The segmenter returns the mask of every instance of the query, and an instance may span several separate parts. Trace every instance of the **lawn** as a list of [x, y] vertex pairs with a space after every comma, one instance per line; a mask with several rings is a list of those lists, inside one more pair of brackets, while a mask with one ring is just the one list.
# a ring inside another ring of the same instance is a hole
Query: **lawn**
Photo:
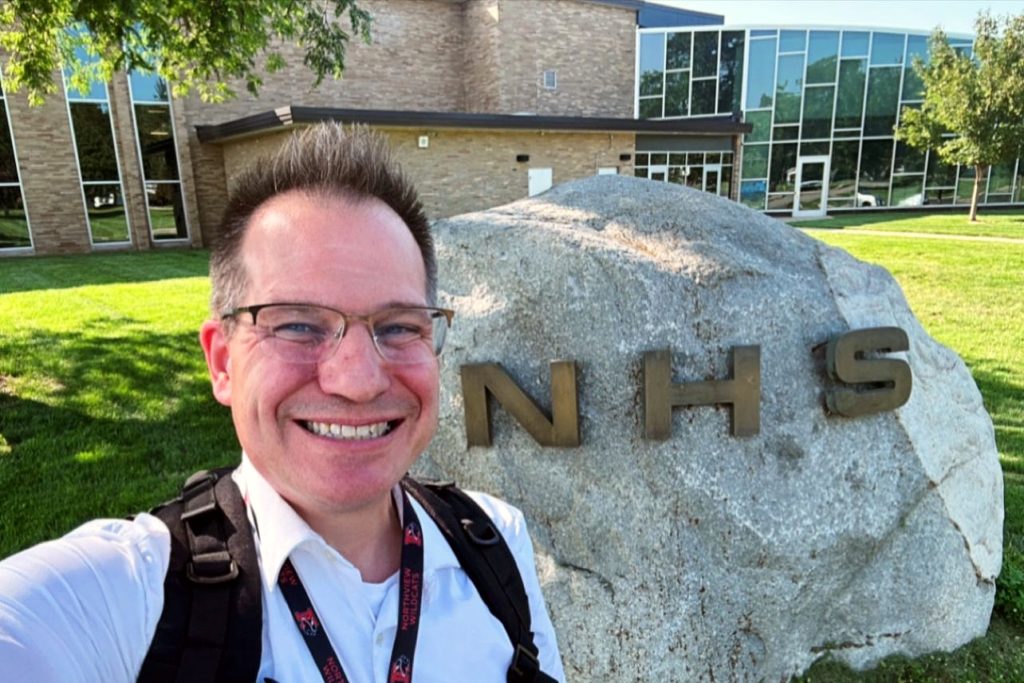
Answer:
[[999, 237], [1019, 239], [1024, 240], [1024, 215], [1018, 210], [980, 208], [977, 223], [969, 223], [965, 207], [957, 207], [956, 209], [925, 215], [909, 212], [869, 212], [854, 214], [840, 214], [829, 218], [795, 221], [790, 224], [800, 228], [840, 229], [845, 231], [868, 230], [890, 232], [904, 232], [952, 235]]
[[[4, 492], [0, 521], [0, 558], [39, 540], [57, 535], [93, 516], [126, 515], [173, 496], [186, 475], [204, 467], [237, 462], [238, 450], [227, 410], [213, 400], [196, 338], [208, 295], [205, 251], [158, 251], [73, 257], [0, 260], [0, 488]], [[1024, 243], [943, 240], [859, 233], [856, 226], [833, 221], [831, 230], [808, 230], [812, 235], [890, 269], [899, 280], [915, 313], [932, 335], [961, 354], [970, 367], [995, 423], [997, 443], [1006, 479], [1006, 562], [998, 584], [997, 605], [989, 635], [951, 654], [910, 661], [889, 660], [873, 672], [857, 674], [827, 662], [817, 664], [802, 681], [1024, 681], [1024, 257]], [[900, 213], [897, 228], [856, 215], [843, 219], [876, 230], [947, 232], [968, 226], [960, 213], [911, 218]], [[994, 229], [1004, 238], [1024, 229], [1024, 215], [1003, 213]]]

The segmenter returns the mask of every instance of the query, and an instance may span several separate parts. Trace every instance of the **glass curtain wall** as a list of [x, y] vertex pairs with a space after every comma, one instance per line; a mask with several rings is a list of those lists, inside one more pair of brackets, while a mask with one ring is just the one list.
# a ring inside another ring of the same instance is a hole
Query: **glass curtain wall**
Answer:
[[177, 160], [177, 149], [172, 118], [170, 99], [166, 83], [156, 75], [132, 71], [129, 75], [130, 89], [138, 150], [143, 176], [151, 235], [153, 241], [188, 240], [188, 233]]
[[2, 82], [0, 80], [0, 251], [28, 249], [32, 248], [31, 234], [23, 197], [6, 100]]
[[[969, 203], [974, 181], [974, 168], [944, 166], [934, 153], [917, 151], [895, 141], [894, 131], [903, 107], [921, 107], [924, 86], [911, 68], [915, 57], [927, 60], [927, 35], [889, 31], [801, 28], [731, 30], [722, 26], [681, 30], [643, 30], [640, 35], [638, 113], [641, 118], [678, 118], [739, 113], [754, 129], [744, 137], [742, 160], [738, 172], [740, 202], [758, 210], [793, 211], [797, 176], [803, 158], [828, 159], [824, 191], [828, 209], [913, 206]], [[992, 168], [982, 198], [987, 203], [1024, 202], [1024, 169], [1016, 162]], [[953, 47], [970, 54], [971, 39], [951, 36]], [[711, 93], [718, 97], [712, 107]]]
[[[71, 87], [65, 73], [65, 88], [70, 119], [92, 244], [97, 245], [123, 245], [130, 242], [130, 233], [121, 180], [119, 159], [115, 143], [108, 92], [105, 83], [92, 82], [87, 93]], [[85, 60], [89, 59], [83, 52], [78, 58]]]

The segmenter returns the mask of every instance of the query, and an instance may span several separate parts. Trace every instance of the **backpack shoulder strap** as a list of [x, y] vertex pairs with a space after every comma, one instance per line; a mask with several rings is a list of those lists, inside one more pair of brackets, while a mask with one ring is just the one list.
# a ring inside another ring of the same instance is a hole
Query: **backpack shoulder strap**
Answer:
[[554, 683], [554, 679], [540, 671], [537, 648], [533, 640], [528, 598], [513, 554], [489, 517], [472, 498], [452, 483], [426, 483], [406, 476], [401, 482], [404, 489], [420, 503], [437, 525], [492, 614], [502, 623], [514, 648], [514, 654], [508, 673], [507, 683]]
[[231, 468], [196, 473], [187, 480], [179, 498], [157, 507], [151, 512], [168, 526], [171, 534], [171, 558], [164, 586], [164, 609], [138, 679], [150, 683], [177, 683], [250, 682], [256, 679], [261, 657], [262, 629], [261, 585], [253, 535], [242, 496], [230, 475]]

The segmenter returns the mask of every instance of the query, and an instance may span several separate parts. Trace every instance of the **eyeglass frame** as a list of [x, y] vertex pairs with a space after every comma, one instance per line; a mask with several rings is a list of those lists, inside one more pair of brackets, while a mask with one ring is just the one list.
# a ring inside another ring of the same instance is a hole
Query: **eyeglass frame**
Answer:
[[[365, 325], [370, 335], [375, 351], [384, 362], [394, 362], [386, 357], [379, 344], [372, 322], [384, 312], [398, 310], [416, 310], [442, 314], [445, 320], [446, 328], [450, 330], [455, 311], [447, 308], [415, 305], [398, 305], [388, 306], [370, 314], [360, 315], [346, 313], [332, 307], [304, 302], [274, 302], [268, 303], [237, 307], [221, 314], [220, 321], [233, 320], [243, 313], [250, 313], [253, 328], [259, 328], [257, 321], [258, 313], [265, 308], [292, 306], [323, 309], [339, 315], [342, 320], [341, 335], [335, 329], [330, 338], [336, 338], [331, 353], [322, 358], [318, 358], [314, 363], [319, 363], [331, 358], [336, 351], [341, 341], [349, 330], [351, 321], [359, 321]], [[444, 348], [443, 347], [432, 353], [433, 357], [439, 357]], [[272, 334], [265, 338], [274, 338]], [[296, 361], [290, 361], [296, 364], [302, 364]]]

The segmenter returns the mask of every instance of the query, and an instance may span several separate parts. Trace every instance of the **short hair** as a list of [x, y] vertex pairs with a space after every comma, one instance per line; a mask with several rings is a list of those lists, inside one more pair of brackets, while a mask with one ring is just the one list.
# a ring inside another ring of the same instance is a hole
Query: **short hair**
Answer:
[[252, 164], [235, 182], [210, 256], [211, 312], [216, 318], [239, 305], [249, 280], [241, 257], [241, 246], [252, 217], [261, 206], [276, 196], [292, 191], [302, 191], [317, 196], [360, 200], [375, 198], [385, 203], [403, 220], [419, 247], [426, 273], [425, 289], [429, 305], [436, 303], [437, 273], [436, 255], [427, 217], [415, 188], [396, 162], [385, 139], [363, 126], [353, 126], [347, 130], [341, 124], [324, 121], [289, 137], [288, 141], [271, 157]]

